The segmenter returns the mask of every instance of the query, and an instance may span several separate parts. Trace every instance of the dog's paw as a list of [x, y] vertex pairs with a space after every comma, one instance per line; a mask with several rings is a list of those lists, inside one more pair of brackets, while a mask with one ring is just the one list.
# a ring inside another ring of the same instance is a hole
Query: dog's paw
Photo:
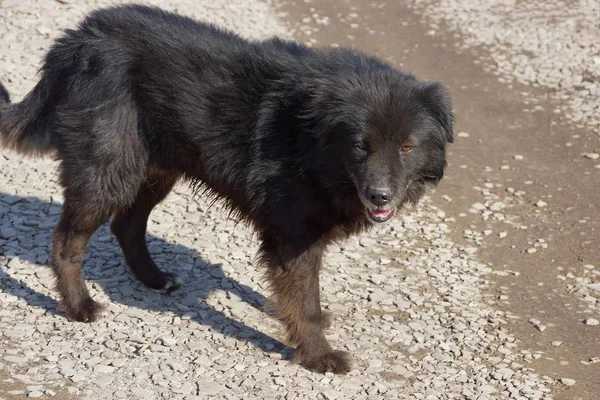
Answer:
[[76, 304], [72, 304], [67, 301], [64, 301], [61, 303], [62, 307], [71, 319], [81, 322], [85, 322], [87, 323], [96, 321], [101, 318], [102, 314], [104, 310], [104, 306], [88, 297]]
[[184, 281], [176, 275], [171, 273], [163, 273], [159, 278], [155, 280], [150, 288], [155, 291], [161, 293], [170, 293], [180, 288]]
[[316, 356], [310, 355], [296, 354], [295, 361], [311, 371], [320, 373], [331, 372], [338, 374], [346, 374], [351, 370], [352, 364], [352, 360], [349, 353], [342, 351], [331, 351], [331, 352]]
[[333, 322], [333, 313], [329, 311], [321, 311], [321, 325], [322, 329], [327, 329], [331, 327]]

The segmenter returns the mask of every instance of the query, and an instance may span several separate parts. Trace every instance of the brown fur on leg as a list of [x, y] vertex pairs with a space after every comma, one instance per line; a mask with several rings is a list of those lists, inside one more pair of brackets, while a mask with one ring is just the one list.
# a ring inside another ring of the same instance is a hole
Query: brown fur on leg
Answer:
[[86, 205], [82, 202], [74, 201], [67, 198], [64, 205], [60, 220], [53, 234], [52, 266], [56, 279], [56, 286], [62, 300], [62, 306], [67, 314], [75, 320], [83, 322], [94, 322], [100, 315], [103, 307], [91, 298], [85, 284], [82, 271], [82, 263], [89, 239], [99, 226], [107, 220], [110, 213], [104, 210], [97, 204]]
[[321, 310], [321, 326], [324, 330], [327, 329], [331, 328], [331, 327], [333, 323], [333, 313], [329, 311], [325, 311]]
[[[319, 282], [319, 275], [323, 250], [322, 246], [313, 246], [304, 251], [299, 251], [293, 246], [275, 241], [271, 241], [267, 239], [262, 244], [263, 260], [268, 263], [270, 281], [276, 302], [277, 312], [286, 326], [288, 333], [289, 340], [297, 346], [294, 360], [310, 370], [317, 372], [347, 373], [351, 368], [351, 359], [347, 353], [332, 350], [323, 333], [323, 316], [320, 305]], [[277, 248], [270, 249], [271, 243], [277, 243]]]
[[[276, 318], [283, 322], [283, 317], [278, 313], [277, 308], [276, 300], [272, 298], [267, 298], [263, 307], [263, 312]], [[334, 316], [332, 312], [323, 310], [321, 310], [321, 327], [325, 330], [330, 328], [333, 324], [333, 320]]]

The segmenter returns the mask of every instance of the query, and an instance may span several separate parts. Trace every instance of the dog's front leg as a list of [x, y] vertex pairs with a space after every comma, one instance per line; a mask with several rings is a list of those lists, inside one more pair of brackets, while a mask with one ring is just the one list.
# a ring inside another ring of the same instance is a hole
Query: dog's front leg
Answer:
[[296, 353], [294, 359], [309, 370], [321, 372], [347, 373], [352, 366], [348, 352], [334, 351], [329, 344], [323, 333], [323, 326], [327, 318], [321, 310], [319, 287], [319, 275], [324, 246], [317, 244], [305, 246], [297, 246], [277, 241], [263, 240], [262, 250], [262, 256], [268, 267], [271, 286], [276, 301], [275, 305], [278, 313], [288, 330], [289, 340], [297, 345]]

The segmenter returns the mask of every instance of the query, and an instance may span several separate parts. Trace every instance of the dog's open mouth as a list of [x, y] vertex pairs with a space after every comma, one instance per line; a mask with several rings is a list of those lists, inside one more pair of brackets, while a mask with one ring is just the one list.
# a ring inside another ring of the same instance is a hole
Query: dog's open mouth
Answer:
[[371, 220], [378, 223], [382, 223], [387, 221], [393, 217], [395, 213], [394, 209], [388, 210], [372, 209], [368, 209], [367, 212], [368, 215]]

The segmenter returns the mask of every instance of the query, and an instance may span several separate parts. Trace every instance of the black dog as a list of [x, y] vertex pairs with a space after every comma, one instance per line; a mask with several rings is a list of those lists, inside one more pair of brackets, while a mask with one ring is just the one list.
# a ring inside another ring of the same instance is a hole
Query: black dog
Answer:
[[178, 179], [184, 178], [222, 198], [232, 210], [255, 227], [260, 239], [260, 259], [267, 267], [279, 314], [289, 330], [289, 339], [297, 345], [296, 360], [313, 371], [344, 373], [351, 369], [348, 354], [332, 350], [322, 331], [328, 319], [321, 309], [319, 295], [319, 274], [323, 252], [327, 244], [388, 220], [405, 204], [418, 202], [428, 183], [436, 184], [444, 175], [446, 143], [453, 141], [451, 101], [443, 84], [419, 81], [377, 59], [346, 49], [314, 50], [297, 43], [276, 38], [260, 42], [249, 41], [224, 30], [154, 8], [127, 6], [98, 10], [56, 42], [46, 57], [40, 81], [21, 103], [10, 105], [5, 89], [0, 90], [0, 139], [4, 146], [28, 155], [54, 154], [61, 161], [60, 180], [64, 188], [64, 208], [53, 236], [52, 264], [65, 311], [76, 321], [95, 321], [102, 307], [89, 297], [80, 268], [90, 235], [112, 216], [112, 227], [132, 273], [149, 288], [169, 290], [177, 286], [176, 276], [159, 270], [151, 258], [144, 239], [149, 212], [167, 195]]

